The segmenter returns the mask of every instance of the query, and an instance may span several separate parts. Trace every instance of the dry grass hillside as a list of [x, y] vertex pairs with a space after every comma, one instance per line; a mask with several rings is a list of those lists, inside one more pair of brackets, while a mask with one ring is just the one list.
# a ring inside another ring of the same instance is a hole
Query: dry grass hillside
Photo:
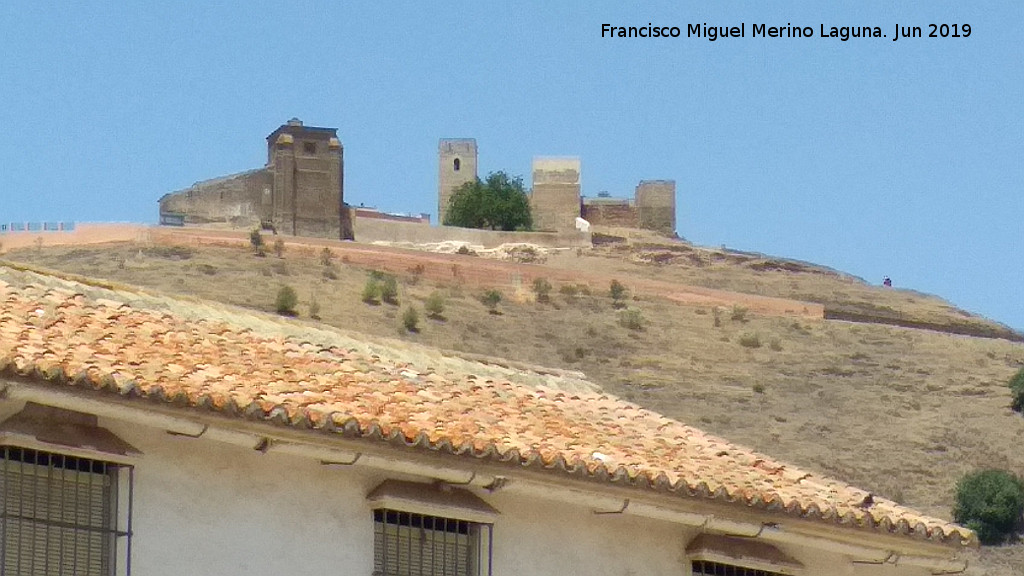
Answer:
[[[479, 300], [480, 290], [450, 285], [437, 286], [411, 275], [399, 279], [399, 305], [369, 305], [360, 300], [369, 272], [337, 261], [326, 267], [315, 257], [291, 252], [259, 258], [244, 248], [116, 244], [91, 247], [44, 247], [14, 250], [4, 256], [11, 261], [176, 294], [184, 294], [272, 312], [278, 287], [289, 284], [299, 292], [298, 319], [379, 336], [396, 337], [465, 353], [509, 358], [532, 364], [580, 371], [608, 391], [757, 450], [845, 480], [937, 516], [949, 517], [955, 479], [974, 468], [997, 467], [1024, 473], [1024, 454], [1017, 444], [1024, 435], [1024, 417], [1011, 411], [1007, 381], [1024, 363], [1024, 345], [1005, 339], [975, 337], [882, 324], [758, 316], [742, 309], [689, 306], [631, 293], [627, 312], [615, 309], [606, 289], [585, 291], [570, 283], [555, 282], [548, 302], [535, 302], [529, 289], [515, 295], [506, 291], [494, 315]], [[965, 313], [936, 298], [910, 291], [874, 287], [847, 275], [806, 264], [646, 239], [612, 240], [590, 251], [552, 256], [546, 264], [564, 270], [600, 271], [614, 277], [658, 279], [729, 290], [821, 302], [830, 309], [982, 332], [1014, 334], [1001, 325]], [[1024, 545], [1014, 545], [973, 552], [971, 574], [1016, 575], [1024, 561]], [[445, 297], [444, 319], [426, 319], [423, 302], [434, 291]], [[411, 304], [420, 311], [419, 333], [402, 329], [402, 311]], [[319, 319], [309, 318], [313, 299], [319, 303]]]

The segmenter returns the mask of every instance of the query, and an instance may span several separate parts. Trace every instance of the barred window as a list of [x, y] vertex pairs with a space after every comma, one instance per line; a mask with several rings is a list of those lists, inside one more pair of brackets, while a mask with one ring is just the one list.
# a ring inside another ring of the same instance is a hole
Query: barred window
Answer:
[[448, 518], [386, 509], [378, 509], [373, 511], [374, 521], [374, 576], [491, 576], [491, 563], [492, 525]]
[[95, 460], [22, 448], [0, 446], [0, 576], [112, 576], [129, 573], [132, 467]]
[[692, 574], [695, 576], [785, 576], [781, 573], [743, 567], [702, 560], [696, 560], [692, 562]]

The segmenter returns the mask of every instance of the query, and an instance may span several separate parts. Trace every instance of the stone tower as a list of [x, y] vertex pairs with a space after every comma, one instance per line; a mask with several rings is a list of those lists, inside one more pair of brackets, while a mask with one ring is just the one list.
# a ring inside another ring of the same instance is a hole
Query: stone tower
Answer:
[[339, 238], [346, 236], [343, 224], [348, 215], [343, 201], [343, 148], [338, 138], [336, 129], [305, 126], [297, 118], [293, 118], [267, 136], [268, 152], [268, 165], [273, 175], [271, 220], [277, 231], [283, 234]]
[[646, 180], [639, 183], [635, 192], [635, 204], [640, 228], [658, 231], [670, 235], [675, 233], [676, 227], [676, 217], [675, 213], [676, 199], [676, 185], [674, 180]]
[[439, 144], [439, 181], [438, 204], [438, 224], [444, 224], [446, 214], [449, 201], [454, 191], [467, 182], [474, 182], [477, 178], [477, 145], [475, 139], [440, 139]]
[[532, 165], [532, 176], [533, 186], [530, 200], [535, 230], [542, 231], [555, 231], [559, 232], [575, 230], [576, 219], [581, 213], [581, 187], [580, 183], [581, 167], [580, 159], [576, 157], [534, 157]]

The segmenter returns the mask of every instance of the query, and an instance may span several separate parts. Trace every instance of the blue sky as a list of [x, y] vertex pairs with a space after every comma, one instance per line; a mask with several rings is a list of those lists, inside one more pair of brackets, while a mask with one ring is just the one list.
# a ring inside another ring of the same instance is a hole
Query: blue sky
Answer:
[[[1024, 8], [1019, 2], [652, 2], [640, 7], [618, 2], [515, 3], [171, 2], [156, 3], [2, 3], [0, 17], [0, 220], [156, 221], [159, 196], [202, 180], [263, 165], [266, 135], [293, 115], [312, 125], [337, 127], [345, 148], [346, 200], [391, 211], [436, 213], [437, 139], [474, 136], [479, 145], [481, 174], [498, 169], [528, 177], [533, 155], [574, 155], [583, 158], [583, 194], [629, 195], [640, 179], [675, 179], [678, 187], [678, 232], [688, 240], [814, 261], [878, 282], [888, 274], [896, 285], [942, 295], [958, 305], [1024, 330], [1019, 294], [1024, 281], [1024, 48]], [[601, 38], [601, 24], [684, 26], [746, 24], [746, 38], [709, 40], [698, 38]], [[970, 38], [891, 39], [896, 24], [928, 28], [928, 23], [970, 24]], [[841, 41], [818, 37], [820, 26], [879, 26], [888, 38]], [[751, 24], [812, 26], [814, 38], [751, 38]]]

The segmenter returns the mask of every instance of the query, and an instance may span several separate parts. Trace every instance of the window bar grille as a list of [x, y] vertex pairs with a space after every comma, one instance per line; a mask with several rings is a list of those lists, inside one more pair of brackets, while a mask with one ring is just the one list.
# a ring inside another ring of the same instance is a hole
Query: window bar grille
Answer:
[[[491, 524], [478, 524], [463, 520], [383, 509], [373, 511], [375, 544], [374, 571], [375, 576], [489, 576], [492, 560], [493, 529]], [[483, 549], [485, 545], [488, 549], [485, 557]], [[487, 539], [482, 538], [486, 529]]]
[[[0, 447], [0, 576], [110, 576], [120, 573], [130, 576], [131, 516], [133, 481], [133, 467], [15, 447]], [[122, 542], [126, 551], [123, 572], [118, 571], [119, 546]]]
[[749, 568], [727, 564], [701, 560], [696, 560], [691, 563], [692, 573], [696, 576], [784, 576], [783, 574], [771, 571]]

